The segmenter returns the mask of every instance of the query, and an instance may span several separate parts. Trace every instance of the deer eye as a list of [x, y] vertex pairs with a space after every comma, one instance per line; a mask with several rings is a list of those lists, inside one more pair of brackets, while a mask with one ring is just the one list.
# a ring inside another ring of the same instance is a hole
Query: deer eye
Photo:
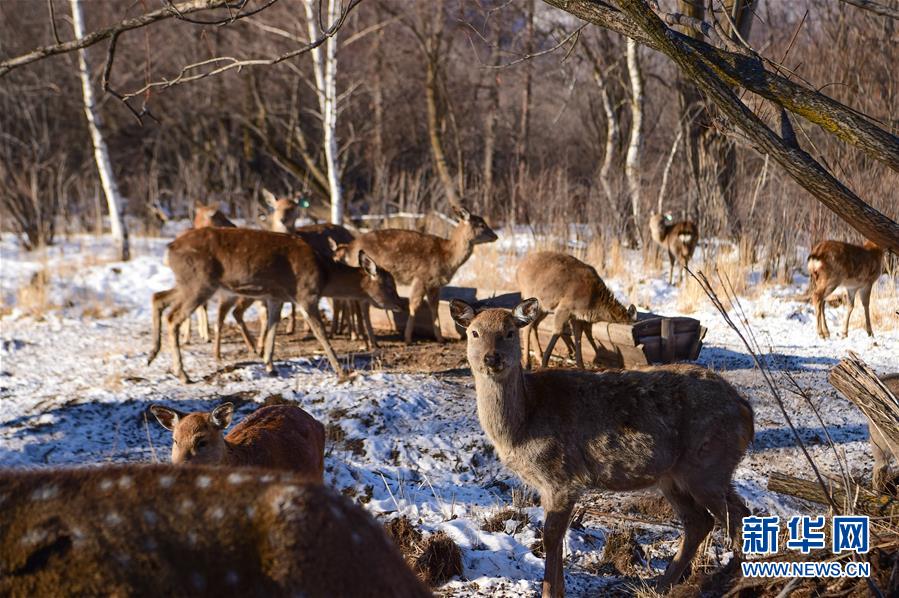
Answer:
[[513, 328], [514, 329], [510, 329], [506, 334], [506, 339], [511, 339], [515, 337], [517, 333], [517, 330]]
[[204, 449], [207, 445], [207, 441], [204, 437], [204, 439], [201, 439], [196, 442], [196, 447], [200, 449]]
[[478, 338], [479, 336], [478, 332], [472, 329], [471, 334], [473, 338]]

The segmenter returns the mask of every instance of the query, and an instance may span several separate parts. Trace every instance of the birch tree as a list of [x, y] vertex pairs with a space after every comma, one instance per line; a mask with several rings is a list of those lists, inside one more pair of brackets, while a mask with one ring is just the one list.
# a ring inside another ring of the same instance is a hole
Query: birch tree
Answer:
[[[96, 165], [99, 173], [101, 183], [107, 202], [112, 237], [118, 246], [120, 258], [126, 261], [130, 259], [130, 250], [127, 229], [121, 208], [122, 202], [112, 167], [107, 146], [101, 130], [102, 123], [97, 108], [90, 78], [90, 73], [87, 61], [86, 51], [83, 47], [78, 49], [78, 61], [83, 97], [84, 110], [91, 137]], [[79, 39], [84, 37], [85, 33], [83, 13], [80, 0], [70, 0], [71, 10], [75, 37]]]
[[[341, 183], [341, 171], [337, 133], [337, 98], [336, 85], [337, 63], [337, 34], [335, 33], [321, 45], [311, 50], [315, 82], [323, 130], [323, 139], [331, 208], [331, 223], [336, 224], [343, 224], [345, 208], [345, 200]], [[317, 40], [322, 34], [314, 8], [319, 3], [315, 0], [304, 0], [309, 36], [310, 40]], [[327, 14], [322, 16], [326, 30], [332, 28], [341, 16], [339, 0], [327, 0]]]
[[643, 143], [642, 123], [644, 98], [643, 81], [638, 50], [638, 45], [632, 38], [627, 38], [626, 45], [627, 62], [631, 92], [630, 100], [631, 118], [631, 127], [625, 163], [625, 170], [633, 220], [633, 241], [641, 241], [640, 193], [641, 191], [640, 176], [641, 151]]

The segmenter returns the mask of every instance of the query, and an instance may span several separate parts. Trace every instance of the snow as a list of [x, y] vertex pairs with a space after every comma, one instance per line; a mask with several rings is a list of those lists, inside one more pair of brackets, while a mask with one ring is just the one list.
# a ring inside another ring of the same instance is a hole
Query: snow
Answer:
[[[32, 254], [21, 251], [11, 235], [1, 235], [0, 252], [0, 467], [32, 467], [168, 459], [170, 435], [147, 416], [147, 406], [157, 401], [184, 410], [207, 410], [227, 396], [237, 404], [236, 422], [273, 394], [296, 402], [345, 438], [326, 447], [326, 482], [361, 501], [370, 512], [383, 520], [403, 514], [426, 532], [444, 530], [462, 547], [465, 573], [439, 590], [441, 595], [531, 596], [538, 590], [544, 562], [531, 549], [538, 544], [542, 512], [513, 475], [501, 465], [478, 424], [471, 378], [464, 373], [426, 374], [384, 371], [374, 362], [359, 362], [360, 372], [348, 383], [338, 385], [321, 356], [278, 361], [279, 377], [268, 377], [259, 363], [221, 371], [207, 380], [186, 387], [167, 373], [168, 354], [146, 367], [151, 293], [170, 287], [174, 278], [161, 261], [168, 238], [134, 238], [130, 263], [116, 262], [109, 237], [75, 236]], [[826, 383], [827, 371], [850, 350], [856, 352], [880, 374], [899, 370], [899, 322], [889, 314], [897, 309], [897, 280], [882, 276], [875, 294], [882, 317], [872, 340], [861, 329], [861, 309], [856, 310], [848, 338], [836, 338], [845, 307], [826, 309], [832, 340], [817, 339], [812, 307], [794, 298], [808, 283], [799, 272], [790, 286], [765, 285], [753, 271], [749, 288], [739, 301], [774, 371], [787, 409], [814, 458], [825, 471], [836, 473], [842, 460], [854, 476], [870, 476], [871, 458], [864, 416]], [[756, 440], [736, 473], [735, 486], [754, 512], [766, 511], [783, 516], [816, 508], [767, 491], [767, 474], [777, 470], [810, 478], [808, 467], [768, 389], [744, 347], [707, 300], [700, 300], [690, 314], [709, 329], [699, 362], [720, 372], [751, 400], [756, 414]], [[594, 574], [584, 569], [601, 555], [606, 535], [626, 523], [589, 518], [567, 534], [566, 584], [570, 595], [594, 595], [623, 580]], [[625, 275], [605, 279], [617, 296], [659, 313], [677, 314], [681, 290], [667, 286], [667, 271], [644, 272], [637, 252], [625, 252]], [[452, 282], [459, 285], [476, 280], [484, 267], [513, 272], [516, 257], [544, 243], [525, 229], [506, 233], [494, 247], [480, 247]], [[673, 554], [680, 533], [667, 526], [638, 524], [638, 535], [659, 570]], [[495, 533], [480, 529], [484, 520], [514, 503], [530, 520]], [[184, 352], [188, 372], [210, 372], [217, 368], [206, 346], [190, 345]], [[791, 392], [786, 373], [808, 392], [838, 450], [839, 460], [825, 443], [824, 432], [807, 400]], [[36, 308], [28, 290], [39, 273], [46, 273], [45, 295]], [[623, 496], [602, 492], [589, 500], [614, 501]], [[710, 551], [725, 550], [719, 533]]]

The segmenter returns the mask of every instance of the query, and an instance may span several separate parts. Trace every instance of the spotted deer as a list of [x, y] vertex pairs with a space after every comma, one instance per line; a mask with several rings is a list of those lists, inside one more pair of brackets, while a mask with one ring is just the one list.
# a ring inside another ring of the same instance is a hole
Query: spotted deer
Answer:
[[349, 264], [353, 263], [360, 251], [369, 254], [383, 267], [392, 273], [399, 284], [411, 285], [409, 300], [409, 311], [404, 334], [406, 344], [412, 343], [415, 315], [425, 299], [430, 307], [435, 338], [440, 342], [444, 341], [439, 323], [439, 293], [441, 288], [449, 283], [455, 273], [470, 257], [476, 245], [497, 241], [497, 235], [481, 217], [470, 213], [466, 208], [458, 208], [457, 213], [459, 220], [448, 239], [416, 231], [399, 229], [384, 229], [370, 232], [359, 236], [350, 244], [346, 253]]
[[502, 462], [539, 493], [545, 514], [543, 537], [546, 559], [542, 593], [545, 598], [564, 596], [563, 541], [576, 500], [588, 489], [631, 490], [658, 486], [685, 526], [680, 547], [658, 583], [661, 592], [680, 580], [702, 542], [718, 519], [738, 547], [740, 523], [750, 512], [732, 486], [732, 476], [754, 435], [753, 408], [727, 381], [707, 369], [691, 365], [658, 366], [637, 370], [610, 370], [599, 372], [553, 369], [525, 372], [521, 364], [520, 329], [533, 323], [542, 311], [536, 299], [525, 299], [512, 310], [487, 309], [478, 313], [466, 302], [454, 299], [449, 306], [454, 321], [467, 330], [467, 357], [474, 377], [479, 421]]
[[537, 299], [541, 310], [534, 322], [526, 331], [525, 361], [529, 365], [530, 359], [530, 341], [532, 332], [536, 336], [539, 323], [550, 313], [554, 314], [553, 332], [542, 358], [542, 368], [547, 366], [556, 342], [560, 337], [569, 342], [565, 333], [566, 326], [570, 321], [577, 367], [584, 368], [581, 336], [585, 333], [594, 350], [598, 351], [590, 328], [594, 322], [625, 323], [635, 321], [637, 308], [633, 305], [626, 308], [606, 286], [594, 268], [572, 256], [560, 252], [542, 251], [528, 254], [520, 263], [516, 272], [516, 279], [522, 297], [533, 297]]
[[275, 332], [283, 303], [289, 301], [295, 302], [314, 335], [322, 346], [331, 365], [342, 380], [345, 374], [327, 337], [318, 310], [318, 303], [321, 296], [341, 297], [365, 295], [374, 303], [387, 309], [398, 309], [399, 302], [393, 277], [365, 256], [362, 267], [355, 268], [330, 260], [321, 259], [306, 242], [292, 235], [249, 229], [205, 228], [188, 231], [168, 245], [167, 260], [175, 275], [176, 285], [165, 302], [153, 300], [153, 343], [148, 358], [148, 365], [159, 354], [161, 340], [161, 315], [167, 304], [173, 305], [166, 317], [169, 328], [169, 339], [173, 360], [173, 371], [185, 384], [190, 381], [183, 367], [178, 335], [173, 333], [197, 306], [206, 301], [221, 288], [231, 294], [266, 300], [267, 308], [263, 361], [268, 372], [274, 373], [273, 357]]
[[299, 474], [267, 470], [132, 464], [66, 469], [0, 470], [0, 596], [306, 596], [310, 598], [341, 596], [390, 596], [413, 598], [430, 596], [379, 525], [370, 515], [335, 491]]
[[679, 284], [684, 280], [684, 272], [688, 267], [699, 239], [698, 227], [693, 221], [687, 220], [674, 222], [671, 215], [652, 214], [649, 221], [651, 236], [654, 242], [667, 252], [669, 260], [669, 285], [673, 285], [673, 274], [676, 261], [679, 266]]
[[250, 466], [293, 471], [312, 480], [322, 481], [325, 434], [324, 426], [304, 410], [295, 405], [277, 405], [261, 407], [245, 418], [226, 435], [222, 433], [231, 423], [234, 405], [227, 401], [209, 412], [184, 413], [161, 405], [151, 405], [150, 411], [164, 428], [172, 432], [173, 438], [171, 458], [173, 464], [237, 466]]
[[847, 337], [850, 318], [854, 307], [856, 293], [860, 295], [865, 317], [865, 330], [869, 336], [873, 336], [870, 318], [869, 305], [872, 288], [882, 272], [882, 261], [884, 250], [867, 239], [861, 247], [840, 241], [826, 240], [814, 246], [808, 257], [807, 265], [810, 276], [810, 286], [812, 301], [815, 308], [817, 332], [820, 337], [826, 339], [830, 336], [825, 316], [825, 299], [840, 286], [846, 288], [848, 299], [847, 310], [843, 325], [842, 335]]
[[[875, 490], [884, 493], [889, 492], [889, 487], [893, 479], [890, 469], [890, 463], [892, 459], [899, 459], [899, 455], [895, 454], [891, 448], [889, 443], [879, 429], [869, 421], [869, 430], [870, 442], [874, 459], [874, 464], [872, 476], [872, 484]], [[883, 383], [898, 400], [899, 398], [899, 373], [894, 373], [880, 378]]]

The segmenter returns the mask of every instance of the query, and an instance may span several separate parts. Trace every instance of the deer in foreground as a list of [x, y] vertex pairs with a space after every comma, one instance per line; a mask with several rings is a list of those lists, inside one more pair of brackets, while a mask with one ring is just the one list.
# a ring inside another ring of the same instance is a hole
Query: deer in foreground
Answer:
[[550, 369], [527, 373], [522, 369], [519, 329], [533, 323], [542, 312], [536, 299], [527, 299], [511, 310], [487, 309], [478, 313], [466, 302], [454, 299], [449, 306], [454, 320], [467, 331], [467, 357], [474, 377], [479, 421], [503, 463], [539, 493], [545, 514], [543, 533], [546, 560], [542, 594], [546, 598], [564, 596], [562, 549], [572, 510], [579, 495], [592, 488], [622, 491], [658, 486], [682, 521], [685, 529], [680, 546], [659, 582], [659, 592], [680, 581], [697, 550], [718, 519], [738, 546], [740, 524], [749, 511], [732, 486], [732, 476], [754, 434], [752, 407], [728, 382], [705, 368], [689, 365], [659, 366], [636, 370], [609, 370], [601, 372]]
[[811, 295], [816, 314], [817, 334], [826, 340], [830, 335], [825, 316], [825, 299], [840, 286], [846, 288], [848, 299], [847, 310], [843, 326], [843, 337], [848, 335], [849, 322], [854, 306], [856, 294], [860, 295], [865, 317], [865, 330], [869, 336], [873, 336], [870, 318], [869, 305], [872, 288], [881, 273], [884, 250], [867, 239], [861, 247], [840, 241], [826, 240], [814, 246], [807, 260], [810, 282]]
[[539, 324], [551, 311], [554, 315], [553, 333], [542, 357], [542, 368], [547, 366], [554, 347], [560, 336], [568, 342], [564, 334], [566, 325], [570, 322], [574, 341], [575, 358], [577, 367], [584, 368], [581, 336], [585, 333], [595, 352], [598, 348], [592, 336], [591, 325], [596, 322], [628, 323], [636, 320], [636, 308], [633, 304], [627, 308], [614, 297], [594, 268], [572, 256], [560, 252], [545, 251], [530, 253], [521, 261], [516, 272], [516, 279], [522, 297], [534, 297], [539, 301], [540, 313], [526, 333], [525, 361], [529, 365], [530, 359], [530, 341], [532, 332], [536, 335]]
[[480, 216], [474, 215], [464, 208], [458, 208], [457, 213], [459, 220], [448, 239], [411, 230], [395, 229], [383, 229], [363, 234], [350, 243], [347, 255], [350, 264], [361, 250], [369, 254], [383, 267], [392, 273], [399, 284], [411, 285], [409, 300], [409, 310], [404, 336], [406, 344], [412, 343], [415, 315], [425, 299], [430, 307], [435, 338], [439, 343], [444, 341], [439, 323], [439, 289], [449, 283], [455, 273], [470, 257], [475, 245], [493, 242], [498, 239], [497, 235]]
[[175, 464], [238, 466], [250, 466], [293, 471], [312, 480], [322, 481], [324, 467], [323, 460], [325, 436], [324, 426], [303, 409], [293, 405], [277, 405], [261, 407], [245, 418], [226, 435], [222, 433], [231, 423], [234, 407], [229, 401], [220, 405], [210, 412], [185, 413], [159, 405], [151, 405], [150, 411], [162, 426], [173, 433], [171, 461]]
[[[899, 455], [894, 454], [889, 444], [877, 427], [869, 422], [869, 430], [870, 442], [874, 459], [874, 465], [872, 475], [872, 486], [879, 492], [887, 492], [893, 477], [890, 472], [890, 465], [891, 459], [899, 459]], [[895, 397], [899, 398], [899, 372], [879, 378]]]
[[[167, 252], [168, 262], [175, 275], [176, 286], [166, 300], [172, 307], [167, 316], [170, 344], [173, 357], [173, 372], [186, 384], [189, 379], [183, 368], [178, 335], [173, 333], [195, 308], [221, 289], [236, 295], [266, 300], [267, 308], [263, 361], [268, 372], [274, 373], [273, 357], [275, 332], [283, 303], [289, 301], [295, 302], [314, 335], [322, 346], [331, 365], [341, 379], [346, 376], [325, 333], [318, 309], [319, 298], [323, 296], [340, 297], [365, 295], [374, 303], [387, 309], [398, 309], [399, 302], [393, 277], [363, 254], [363, 267], [355, 268], [317, 256], [308, 243], [292, 235], [247, 229], [206, 228], [188, 231], [169, 244]], [[153, 345], [149, 354], [148, 365], [159, 354], [161, 336], [161, 316], [167, 302], [158, 302], [154, 294], [153, 315]]]
[[335, 596], [377, 596], [418, 597], [430, 596], [379, 525], [369, 514], [336, 492], [299, 474], [266, 470], [131, 464], [69, 469], [0, 470], [0, 596], [303, 596], [329, 598]]
[[689, 220], [674, 222], [670, 215], [652, 214], [649, 221], [651, 236], [654, 242], [667, 252], [669, 260], [669, 285], [673, 285], [673, 274], [676, 260], [679, 265], [679, 284], [684, 280], [684, 272], [688, 267], [699, 239], [698, 228], [696, 224]]

